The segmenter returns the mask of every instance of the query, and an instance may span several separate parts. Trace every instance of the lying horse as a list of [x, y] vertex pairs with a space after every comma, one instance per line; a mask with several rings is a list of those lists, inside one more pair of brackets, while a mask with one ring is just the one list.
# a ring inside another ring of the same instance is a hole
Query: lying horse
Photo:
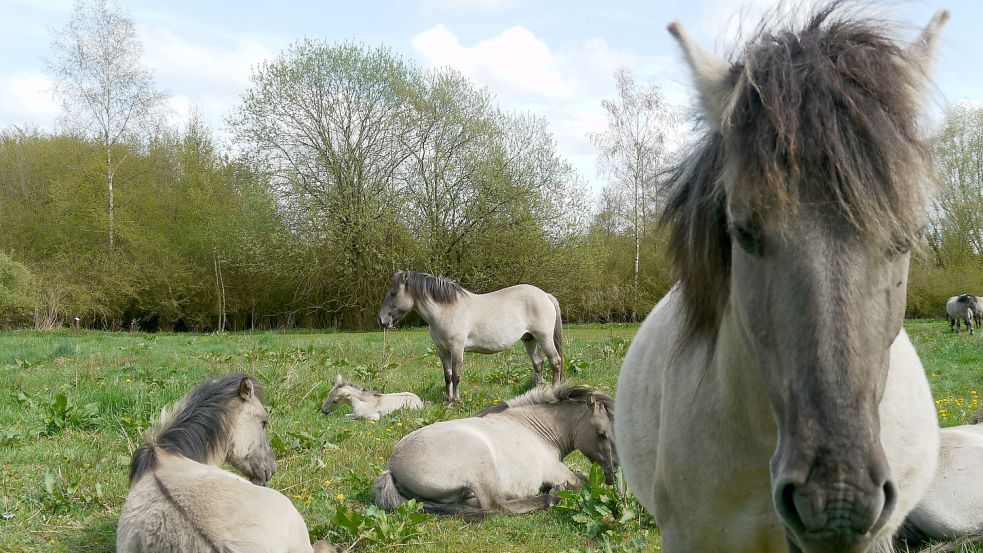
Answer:
[[423, 407], [423, 403], [418, 396], [410, 392], [402, 392], [385, 394], [365, 389], [350, 382], [344, 381], [339, 373], [336, 377], [334, 385], [322, 405], [321, 409], [322, 413], [327, 414], [333, 411], [339, 403], [350, 403], [352, 407], [352, 413], [346, 415], [346, 418], [353, 419], [380, 420], [381, 416], [402, 408], [419, 409]]
[[673, 175], [662, 221], [668, 226], [668, 249], [680, 280], [645, 319], [624, 359], [617, 390], [616, 431], [627, 482], [639, 501], [654, 513], [661, 529], [663, 552], [775, 553], [861, 553], [890, 550], [893, 534], [930, 486], [938, 456], [938, 422], [924, 369], [903, 327], [911, 245], [920, 239], [934, 178], [929, 150], [919, 131], [920, 102], [946, 13], [940, 11], [913, 44], [903, 44], [894, 34], [895, 25], [859, 17], [842, 1], [822, 6], [797, 29], [779, 17], [781, 29], [762, 28], [735, 60], [725, 60], [695, 44], [677, 22], [668, 26], [695, 77], [706, 125], [705, 134]]
[[536, 387], [542, 384], [543, 358], [536, 344], [545, 352], [551, 368], [554, 386], [562, 380], [562, 325], [560, 307], [555, 297], [534, 286], [522, 284], [485, 294], [473, 294], [449, 279], [418, 272], [400, 271], [393, 277], [379, 313], [378, 323], [391, 329], [402, 316], [415, 309], [430, 326], [430, 333], [443, 366], [447, 402], [452, 403], [459, 400], [459, 384], [464, 352], [497, 353], [509, 348], [521, 338], [533, 365]]
[[491, 407], [475, 417], [439, 422], [410, 433], [396, 444], [386, 470], [375, 482], [376, 505], [390, 511], [411, 498], [421, 500], [427, 512], [477, 518], [496, 513], [523, 513], [552, 506], [557, 500], [552, 493], [540, 495], [542, 491], [579, 487], [582, 479], [562, 462], [575, 449], [601, 466], [608, 482], [613, 483], [618, 461], [613, 436], [613, 401], [610, 396], [579, 386], [562, 385], [551, 390], [536, 388], [509, 402]]
[[[209, 553], [230, 552], [328, 553], [336, 550], [323, 540], [311, 545], [305, 522], [291, 502], [281, 493], [263, 486], [276, 470], [274, 456], [265, 432], [267, 413], [261, 401], [262, 389], [253, 378], [233, 373], [219, 380], [205, 380], [162, 416], [157, 428], [133, 454], [130, 471], [131, 488], [123, 507], [117, 530], [117, 549], [118, 553], [193, 552]], [[220, 468], [226, 460], [248, 477], [249, 481]]]
[[950, 297], [946, 305], [946, 315], [950, 325], [950, 329], [958, 334], [960, 326], [961, 321], [972, 336], [974, 333], [974, 324], [977, 312], [982, 308], [978, 302], [977, 297], [967, 294], [962, 295]]
[[[940, 429], [940, 449], [938, 467], [931, 485], [921, 501], [908, 516], [901, 534], [909, 547], [919, 545], [928, 540], [950, 541], [972, 536], [979, 538], [983, 531], [983, 434], [983, 425], [977, 423]], [[979, 421], [978, 413], [973, 420]]]

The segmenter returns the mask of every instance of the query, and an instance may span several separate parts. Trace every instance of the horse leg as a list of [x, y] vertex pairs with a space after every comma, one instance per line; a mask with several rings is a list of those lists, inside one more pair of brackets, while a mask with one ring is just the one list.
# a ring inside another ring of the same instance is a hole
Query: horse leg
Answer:
[[542, 385], [542, 371], [544, 360], [536, 341], [531, 335], [528, 339], [524, 337], [523, 340], [525, 348], [532, 362], [534, 371], [534, 386], [538, 387]]
[[563, 374], [562, 359], [553, 342], [551, 336], [547, 336], [542, 340], [541, 345], [546, 354], [548, 360], [552, 371], [553, 384], [554, 386], [560, 383], [563, 378]]
[[547, 509], [558, 503], [558, 498], [550, 494], [545, 494], [526, 498], [498, 501], [499, 508], [509, 513], [518, 514], [526, 513], [537, 510], [542, 510]]
[[438, 349], [438, 354], [442, 363], [445, 383], [445, 402], [449, 404], [453, 403], [452, 384], [452, 357], [450, 352], [442, 349]]
[[463, 365], [463, 348], [452, 352], [451, 363], [452, 370], [451, 381], [453, 393], [453, 402], [458, 401], [460, 392], [459, 388], [461, 369]]

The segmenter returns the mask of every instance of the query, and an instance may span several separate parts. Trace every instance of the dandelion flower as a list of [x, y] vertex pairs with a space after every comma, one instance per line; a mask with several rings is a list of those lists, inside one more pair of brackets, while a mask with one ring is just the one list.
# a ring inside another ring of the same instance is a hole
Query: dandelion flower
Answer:
[[343, 493], [339, 493], [336, 497], [336, 500], [339, 502], [343, 502], [345, 498], [345, 496]]

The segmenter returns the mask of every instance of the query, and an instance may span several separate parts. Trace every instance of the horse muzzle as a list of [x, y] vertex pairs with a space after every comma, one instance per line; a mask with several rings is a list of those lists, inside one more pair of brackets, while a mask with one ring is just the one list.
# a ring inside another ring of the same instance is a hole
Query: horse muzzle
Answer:
[[774, 500], [777, 511], [786, 527], [787, 533], [804, 553], [863, 553], [867, 551], [893, 511], [897, 495], [895, 484], [890, 480], [886, 480], [878, 487], [863, 489], [841, 482], [825, 486], [807, 482], [801, 485], [791, 481], [781, 482], [776, 486]]

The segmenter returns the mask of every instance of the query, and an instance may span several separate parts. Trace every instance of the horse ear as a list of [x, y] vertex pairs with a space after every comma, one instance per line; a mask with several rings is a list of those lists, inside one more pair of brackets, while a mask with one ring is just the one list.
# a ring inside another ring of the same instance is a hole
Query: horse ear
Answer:
[[727, 106], [732, 88], [729, 78], [730, 71], [732, 66], [729, 62], [709, 51], [704, 49], [692, 41], [679, 22], [675, 21], [668, 25], [668, 30], [681, 46], [687, 62], [696, 80], [696, 86], [699, 93], [704, 114], [714, 128], [718, 128], [723, 124], [729, 110]]
[[239, 395], [242, 400], [247, 400], [253, 397], [254, 393], [254, 387], [252, 382], [249, 377], [243, 377], [239, 385]]
[[936, 12], [931, 20], [923, 29], [913, 43], [909, 45], [906, 51], [907, 56], [915, 71], [925, 76], [926, 80], [934, 64], [940, 40], [941, 30], [950, 17], [949, 11], [943, 9]]
[[343, 379], [339, 372], [338, 374], [336, 374], [335, 384], [337, 385], [341, 385], [343, 383]]

